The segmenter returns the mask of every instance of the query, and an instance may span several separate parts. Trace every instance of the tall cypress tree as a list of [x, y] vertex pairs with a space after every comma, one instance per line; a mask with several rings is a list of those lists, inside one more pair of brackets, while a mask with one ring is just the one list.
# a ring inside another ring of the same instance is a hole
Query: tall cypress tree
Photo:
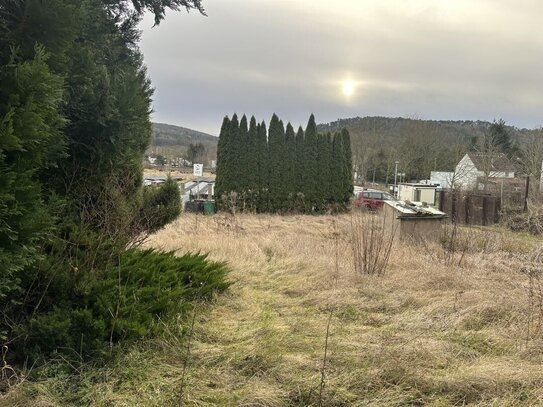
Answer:
[[321, 203], [321, 209], [325, 210], [334, 200], [332, 184], [332, 176], [331, 172], [332, 168], [332, 141], [331, 141], [330, 133], [318, 136], [319, 146], [319, 156], [318, 160], [319, 164], [319, 179], [320, 183], [319, 194], [319, 200]]
[[304, 130], [300, 125], [296, 135], [295, 150], [295, 164], [294, 168], [295, 176], [295, 191], [297, 194], [302, 192], [303, 186], [304, 160]]
[[240, 188], [239, 181], [239, 172], [238, 167], [240, 136], [239, 122], [238, 119], [237, 114], [233, 114], [228, 130], [228, 142], [229, 147], [226, 152], [227, 156], [226, 160], [227, 164], [226, 169], [226, 185], [224, 192], [228, 193], [231, 192], [239, 192]]
[[227, 183], [228, 161], [229, 137], [230, 133], [229, 132], [230, 120], [228, 116], [225, 116], [221, 128], [218, 142], [217, 153], [216, 183], [215, 190], [215, 196], [219, 198], [227, 191]]
[[345, 157], [344, 160], [343, 174], [342, 178], [344, 183], [343, 184], [343, 202], [347, 204], [351, 197], [354, 189], [352, 167], [352, 152], [351, 148], [350, 135], [347, 129], [343, 128], [341, 132], [342, 143]]
[[248, 188], [252, 190], [256, 189], [258, 182], [258, 141], [258, 130], [256, 120], [254, 116], [251, 116], [247, 140], [247, 158], [246, 162], [247, 174], [247, 184]]
[[258, 150], [257, 152], [258, 132], [256, 120], [252, 115], [250, 122], [247, 140], [246, 176], [247, 188], [247, 203], [252, 210], [256, 209], [256, 201], [257, 193], [256, 193], [258, 182]]
[[283, 172], [284, 172], [284, 188], [287, 198], [286, 204], [288, 205], [289, 209], [293, 209], [293, 204], [296, 192], [296, 173], [295, 169], [296, 163], [296, 134], [292, 126], [289, 122], [286, 127], [285, 136], [285, 144]]
[[269, 189], [269, 155], [267, 135], [266, 125], [264, 121], [257, 128], [257, 162], [258, 166], [257, 173], [257, 185], [258, 195], [257, 210], [261, 212], [269, 211], [269, 207], [268, 203], [269, 199], [268, 193]]
[[285, 197], [284, 186], [284, 163], [285, 141], [285, 136], [283, 124], [275, 113], [270, 120], [268, 147], [269, 151], [269, 187], [270, 203], [272, 211], [280, 211], [283, 207], [283, 202]]
[[318, 159], [318, 151], [317, 128], [313, 114], [311, 114], [306, 128], [304, 142], [304, 155], [303, 160], [304, 164], [303, 183], [302, 191], [305, 198], [307, 209], [311, 211], [315, 209], [317, 204], [319, 184]]
[[342, 202], [344, 181], [343, 179], [345, 163], [344, 163], [346, 155], [343, 146], [343, 140], [339, 133], [335, 133], [332, 138], [332, 151], [331, 174], [331, 193], [334, 202]]
[[238, 192], [243, 193], [247, 190], [249, 185], [248, 178], [249, 178], [248, 171], [248, 122], [245, 113], [240, 120], [239, 129], [239, 137], [237, 145], [236, 154], [237, 158], [236, 167], [237, 178]]

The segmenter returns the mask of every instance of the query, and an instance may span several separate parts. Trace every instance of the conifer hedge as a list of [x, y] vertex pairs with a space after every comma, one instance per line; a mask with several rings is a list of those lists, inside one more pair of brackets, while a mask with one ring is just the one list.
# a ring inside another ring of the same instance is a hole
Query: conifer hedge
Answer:
[[280, 213], [293, 212], [321, 213], [333, 209], [345, 209], [353, 192], [352, 163], [350, 137], [347, 129], [335, 134], [318, 134], [314, 115], [310, 116], [305, 132], [301, 127], [296, 132], [290, 122], [285, 126], [279, 117], [275, 114], [270, 119], [268, 132], [264, 122], [257, 124], [254, 117], [250, 117], [249, 124], [245, 114], [239, 122], [236, 113], [230, 119], [227, 115], [223, 120], [219, 139], [216, 187], [215, 194], [220, 208], [227, 210], [235, 205], [237, 210]]
[[[143, 158], [151, 137], [150, 119], [152, 88], [138, 45], [140, 21], [146, 11], [153, 13], [157, 25], [164, 17], [167, 9], [190, 8], [203, 12], [200, 0], [117, 0], [97, 1], [65, 0], [1, 0], [0, 5], [0, 343], [3, 366], [26, 367], [37, 366], [50, 356], [79, 361], [84, 357], [97, 355], [123, 339], [136, 339], [153, 333], [167, 315], [181, 312], [195, 298], [207, 298], [211, 290], [225, 289], [225, 267], [196, 254], [175, 258], [173, 254], [135, 250], [146, 236], [176, 218], [180, 211], [179, 187], [171, 178], [161, 186], [143, 187]], [[1, 368], [0, 391], [7, 381]], [[233, 138], [245, 133], [238, 126]], [[220, 157], [223, 162], [237, 157]]]

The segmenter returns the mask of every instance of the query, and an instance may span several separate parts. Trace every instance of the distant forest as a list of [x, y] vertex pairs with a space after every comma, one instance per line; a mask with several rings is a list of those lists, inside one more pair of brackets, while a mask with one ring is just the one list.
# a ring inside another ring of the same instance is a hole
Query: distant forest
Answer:
[[179, 126], [161, 123], [152, 123], [152, 128], [151, 141], [146, 154], [161, 155], [170, 160], [178, 158], [184, 158], [190, 161], [191, 155], [190, 148], [201, 145], [204, 151], [203, 158], [206, 165], [210, 165], [212, 160], [216, 159], [217, 149], [218, 137], [202, 132]]
[[[432, 171], [451, 171], [466, 152], [473, 150], [478, 150], [483, 140], [488, 137], [492, 130], [492, 123], [485, 121], [438, 121], [402, 118], [370, 117], [356, 117], [319, 125], [318, 130], [322, 133], [337, 131], [345, 127], [350, 133], [353, 153], [353, 165], [359, 177], [359, 181], [363, 183], [372, 181], [390, 183], [394, 172], [394, 161], [399, 160], [399, 172], [406, 172], [406, 179], [413, 180], [427, 179]], [[509, 155], [516, 155], [522, 163], [520, 171], [537, 174], [543, 158], [543, 134], [541, 129], [531, 130], [515, 128], [500, 121], [493, 123], [502, 126], [500, 130], [510, 142]]]

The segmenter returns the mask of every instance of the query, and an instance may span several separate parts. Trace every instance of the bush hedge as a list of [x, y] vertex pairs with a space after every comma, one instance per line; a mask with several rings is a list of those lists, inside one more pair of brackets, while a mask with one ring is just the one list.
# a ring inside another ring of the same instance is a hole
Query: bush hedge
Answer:
[[85, 358], [89, 356], [98, 357], [105, 354], [113, 344], [137, 339], [157, 333], [160, 328], [158, 321], [167, 319], [171, 316], [186, 313], [196, 300], [209, 300], [215, 292], [221, 292], [229, 286], [226, 277], [228, 269], [225, 264], [208, 260], [205, 254], [191, 253], [178, 257], [172, 252], [162, 252], [151, 249], [143, 250], [132, 249], [122, 253], [119, 259], [104, 271], [95, 274], [67, 272], [57, 274], [50, 283], [47, 301], [40, 304], [40, 312], [33, 315], [18, 327], [18, 333], [11, 349], [19, 360], [35, 361], [61, 353], [68, 357]]

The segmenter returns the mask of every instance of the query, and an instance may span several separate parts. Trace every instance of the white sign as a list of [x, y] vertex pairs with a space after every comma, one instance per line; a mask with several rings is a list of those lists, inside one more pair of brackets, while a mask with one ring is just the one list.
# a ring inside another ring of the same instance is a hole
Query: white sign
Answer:
[[193, 164], [193, 175], [196, 176], [203, 176], [203, 164]]

